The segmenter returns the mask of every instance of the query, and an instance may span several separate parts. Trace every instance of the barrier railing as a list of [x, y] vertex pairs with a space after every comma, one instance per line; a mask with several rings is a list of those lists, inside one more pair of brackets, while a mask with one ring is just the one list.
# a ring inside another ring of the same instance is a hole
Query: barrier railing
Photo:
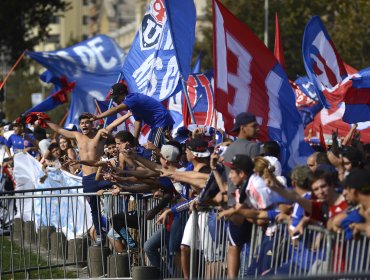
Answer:
[[[179, 278], [183, 276], [180, 256], [179, 239], [189, 218], [191, 223], [190, 240], [190, 277], [200, 279], [227, 279], [227, 253], [229, 246], [227, 235], [228, 221], [216, 219], [218, 212], [217, 208], [191, 212], [190, 217], [186, 211], [175, 217], [171, 227], [156, 224], [156, 219], [147, 219], [146, 214], [156, 206], [156, 200], [150, 195], [122, 193], [118, 197], [107, 194], [98, 198], [95, 193], [78, 193], [79, 188], [66, 188], [64, 189], [50, 189], [5, 193], [0, 194], [1, 220], [1, 228], [10, 225], [7, 234], [5, 230], [0, 238], [1, 247], [0, 262], [1, 278], [48, 278], [133, 277], [133, 267], [154, 265], [159, 268], [161, 278]], [[251, 238], [242, 251], [239, 278], [257, 278], [264, 276], [278, 277], [282, 276], [297, 279], [307, 277], [314, 279], [327, 278], [338, 279], [344, 275], [349, 279], [356, 274], [359, 280], [370, 272], [370, 260], [369, 239], [362, 235], [355, 239], [346, 239], [345, 233], [332, 233], [321, 227], [308, 225], [301, 236], [290, 237], [286, 224], [270, 224], [263, 227], [255, 225], [251, 228]], [[99, 226], [108, 238], [97, 246], [93, 246], [95, 236], [88, 199], [95, 199], [99, 207]]]
[[[270, 277], [274, 278], [283, 275], [287, 277], [296, 279], [308, 277], [326, 277], [331, 275], [334, 279], [353, 274], [358, 274], [360, 280], [365, 275], [370, 274], [370, 249], [369, 251], [370, 240], [363, 234], [357, 239], [344, 240], [344, 232], [338, 233], [334, 233], [330, 232], [323, 227], [308, 225], [301, 235], [290, 236], [288, 232], [288, 225], [283, 224], [270, 224], [263, 227], [254, 225], [251, 230], [251, 241], [244, 245], [240, 258], [241, 260], [240, 265], [239, 278], [251, 278]], [[194, 244], [198, 241], [203, 244], [197, 247], [192, 245], [192, 255], [196, 256], [199, 249], [204, 260], [200, 266], [192, 265], [190, 275], [199, 279], [204, 278], [208, 279], [213, 278], [226, 278], [225, 272], [227, 269], [224, 254], [220, 259], [222, 263], [221, 271], [213, 270], [219, 272], [212, 275], [207, 272], [207, 266], [203, 264], [208, 262], [206, 256], [209, 252], [209, 248], [215, 256], [216, 254], [216, 248], [220, 248], [221, 241], [216, 247], [210, 246], [206, 239], [199, 238], [199, 229], [202, 228], [204, 232], [208, 230], [204, 223], [199, 221], [204, 214], [198, 213], [198, 222], [194, 224], [193, 236]], [[227, 222], [220, 221], [220, 226], [217, 235], [221, 235], [224, 227], [227, 227]], [[224, 251], [227, 252], [227, 244]], [[208, 213], [211, 213], [216, 210], [212, 210]], [[194, 271], [198, 272], [194, 276]]]

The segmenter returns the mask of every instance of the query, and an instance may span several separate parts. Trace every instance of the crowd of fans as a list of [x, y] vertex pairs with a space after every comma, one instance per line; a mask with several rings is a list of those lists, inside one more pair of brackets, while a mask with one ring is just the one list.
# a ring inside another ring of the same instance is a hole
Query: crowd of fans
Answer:
[[[30, 130], [21, 123], [13, 123], [14, 133], [8, 139], [0, 138], [9, 158], [3, 161], [3, 172], [12, 178], [11, 172], [13, 153], [27, 152], [40, 161], [44, 167], [44, 175], [39, 179], [42, 183], [47, 177], [48, 167], [58, 168], [82, 177], [84, 192], [101, 194], [108, 191], [117, 196], [120, 192], [143, 193], [152, 193], [160, 202], [144, 217], [165, 225], [144, 242], [144, 250], [151, 265], [160, 267], [161, 236], [166, 237], [169, 252], [176, 257], [185, 278], [189, 278], [190, 264], [190, 248], [194, 215], [198, 215], [198, 227], [202, 230], [218, 220], [227, 219], [226, 231], [229, 243], [226, 259], [228, 277], [237, 278], [241, 263], [240, 258], [243, 245], [251, 242], [251, 231], [253, 223], [261, 226], [266, 237], [274, 236], [274, 224], [284, 222], [288, 224], [289, 237], [297, 241], [308, 224], [315, 224], [335, 232], [344, 231], [346, 240], [357, 238], [361, 233], [370, 237], [370, 145], [361, 143], [355, 126], [342, 141], [333, 132], [331, 148], [315, 146], [315, 151], [307, 160], [307, 164], [294, 167], [292, 171], [283, 170], [280, 160], [280, 146], [274, 141], [262, 143], [257, 142], [259, 128], [255, 116], [249, 113], [242, 113], [236, 116], [234, 128], [229, 133], [237, 134], [235, 138], [218, 129], [218, 139], [204, 127], [196, 127], [192, 132], [184, 131], [173, 137], [171, 133], [173, 121], [168, 112], [160, 103], [149, 97], [127, 92], [127, 87], [122, 82], [112, 87], [112, 96], [118, 106], [100, 115], [84, 114], [80, 116], [79, 131], [65, 130], [47, 119], [46, 124], [59, 135], [52, 140], [46, 135], [46, 130], [36, 125]], [[93, 242], [98, 246], [107, 237], [117, 253], [123, 252], [127, 247], [136, 250], [138, 241], [131, 237], [126, 228], [138, 228], [138, 213], [134, 212], [116, 214], [113, 218], [113, 227], [106, 234], [101, 228], [99, 204], [94, 196], [89, 199], [94, 227]], [[270, 274], [271, 258], [266, 252], [271, 249], [271, 238], [265, 238], [263, 250], [253, 263], [259, 274]], [[94, 121], [122, 111], [129, 110], [126, 114], [116, 120], [105, 128], [98, 129], [94, 128]], [[127, 131], [112, 132], [114, 128], [132, 116], [136, 119], [134, 133]], [[142, 122], [152, 127], [148, 142], [142, 146], [137, 143]], [[292, 259], [278, 268], [275, 273], [286, 273]], [[218, 216], [206, 212], [210, 208], [218, 210]], [[188, 211], [198, 209], [188, 217]], [[216, 260], [208, 255], [208, 260]], [[202, 240], [202, 233], [197, 237]]]

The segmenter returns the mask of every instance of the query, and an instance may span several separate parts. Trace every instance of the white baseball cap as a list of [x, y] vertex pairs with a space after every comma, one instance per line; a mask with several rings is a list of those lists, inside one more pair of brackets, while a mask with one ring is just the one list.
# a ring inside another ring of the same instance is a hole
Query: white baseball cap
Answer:
[[176, 162], [180, 154], [180, 152], [178, 148], [172, 145], [163, 145], [161, 149], [161, 153], [163, 157], [167, 160], [171, 162]]

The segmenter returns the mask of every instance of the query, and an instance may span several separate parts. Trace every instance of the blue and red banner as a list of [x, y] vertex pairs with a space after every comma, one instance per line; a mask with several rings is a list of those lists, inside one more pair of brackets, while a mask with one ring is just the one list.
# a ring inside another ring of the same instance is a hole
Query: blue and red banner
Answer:
[[309, 78], [313, 85], [321, 103], [328, 109], [333, 109], [344, 108], [343, 120], [348, 123], [356, 123], [370, 121], [370, 83], [366, 82], [369, 77], [367, 68], [359, 72], [345, 64], [340, 57], [328, 33], [319, 17], [315, 16], [310, 20], [305, 29], [303, 40], [302, 49], [305, 67]]
[[223, 114], [227, 133], [233, 126], [233, 120], [236, 115], [242, 112], [250, 112], [255, 115], [260, 125], [260, 136], [259, 140], [264, 141], [271, 139], [279, 143], [281, 147], [281, 160], [283, 167], [287, 170], [295, 166], [305, 164], [307, 156], [312, 153], [312, 149], [304, 140], [303, 123], [295, 105], [295, 95], [284, 71], [274, 56], [250, 29], [229, 12], [218, 0], [213, 0], [214, 39], [215, 77], [215, 87], [216, 109]]
[[370, 121], [370, 67], [360, 71], [351, 79], [352, 85], [349, 89], [344, 99], [345, 105], [345, 112], [343, 116], [343, 120], [348, 123], [354, 123], [361, 122]]
[[326, 108], [335, 107], [342, 101], [346, 91], [346, 87], [338, 85], [346, 83], [348, 75], [345, 66], [336, 49], [334, 44], [319, 17], [313, 16], [305, 28], [302, 45], [302, 49], [304, 64], [307, 74], [314, 87], [320, 101]]
[[131, 92], [138, 92], [152, 97], [160, 101], [165, 100], [173, 94], [179, 92], [181, 88], [181, 75], [186, 80], [191, 71], [190, 67], [193, 47], [195, 40], [195, 28], [196, 14], [193, 0], [152, 0], [149, 5], [144, 17], [141, 25], [125, 61], [123, 68], [123, 75]]
[[[197, 125], [214, 126], [214, 104], [213, 81], [213, 72], [210, 71], [205, 73], [192, 74], [188, 76], [188, 79], [186, 84], [189, 97], [190, 103]], [[178, 128], [183, 126], [187, 127], [191, 122], [191, 120], [183, 90], [169, 99], [168, 108], [175, 122], [174, 128]]]

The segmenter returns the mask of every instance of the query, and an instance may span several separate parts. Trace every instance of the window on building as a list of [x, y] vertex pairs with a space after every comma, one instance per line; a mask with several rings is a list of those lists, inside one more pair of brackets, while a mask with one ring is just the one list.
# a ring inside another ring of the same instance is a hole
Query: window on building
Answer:
[[53, 24], [59, 24], [60, 22], [60, 17], [58, 16], [54, 16], [56, 15], [52, 16], [51, 17], [50, 23]]
[[47, 43], [55, 43], [55, 44], [60, 42], [60, 36], [56, 34], [54, 35], [49, 35], [47, 39], [46, 40]]
[[86, 15], [84, 15], [83, 18], [83, 25], [87, 25], [89, 20], [89, 17]]

